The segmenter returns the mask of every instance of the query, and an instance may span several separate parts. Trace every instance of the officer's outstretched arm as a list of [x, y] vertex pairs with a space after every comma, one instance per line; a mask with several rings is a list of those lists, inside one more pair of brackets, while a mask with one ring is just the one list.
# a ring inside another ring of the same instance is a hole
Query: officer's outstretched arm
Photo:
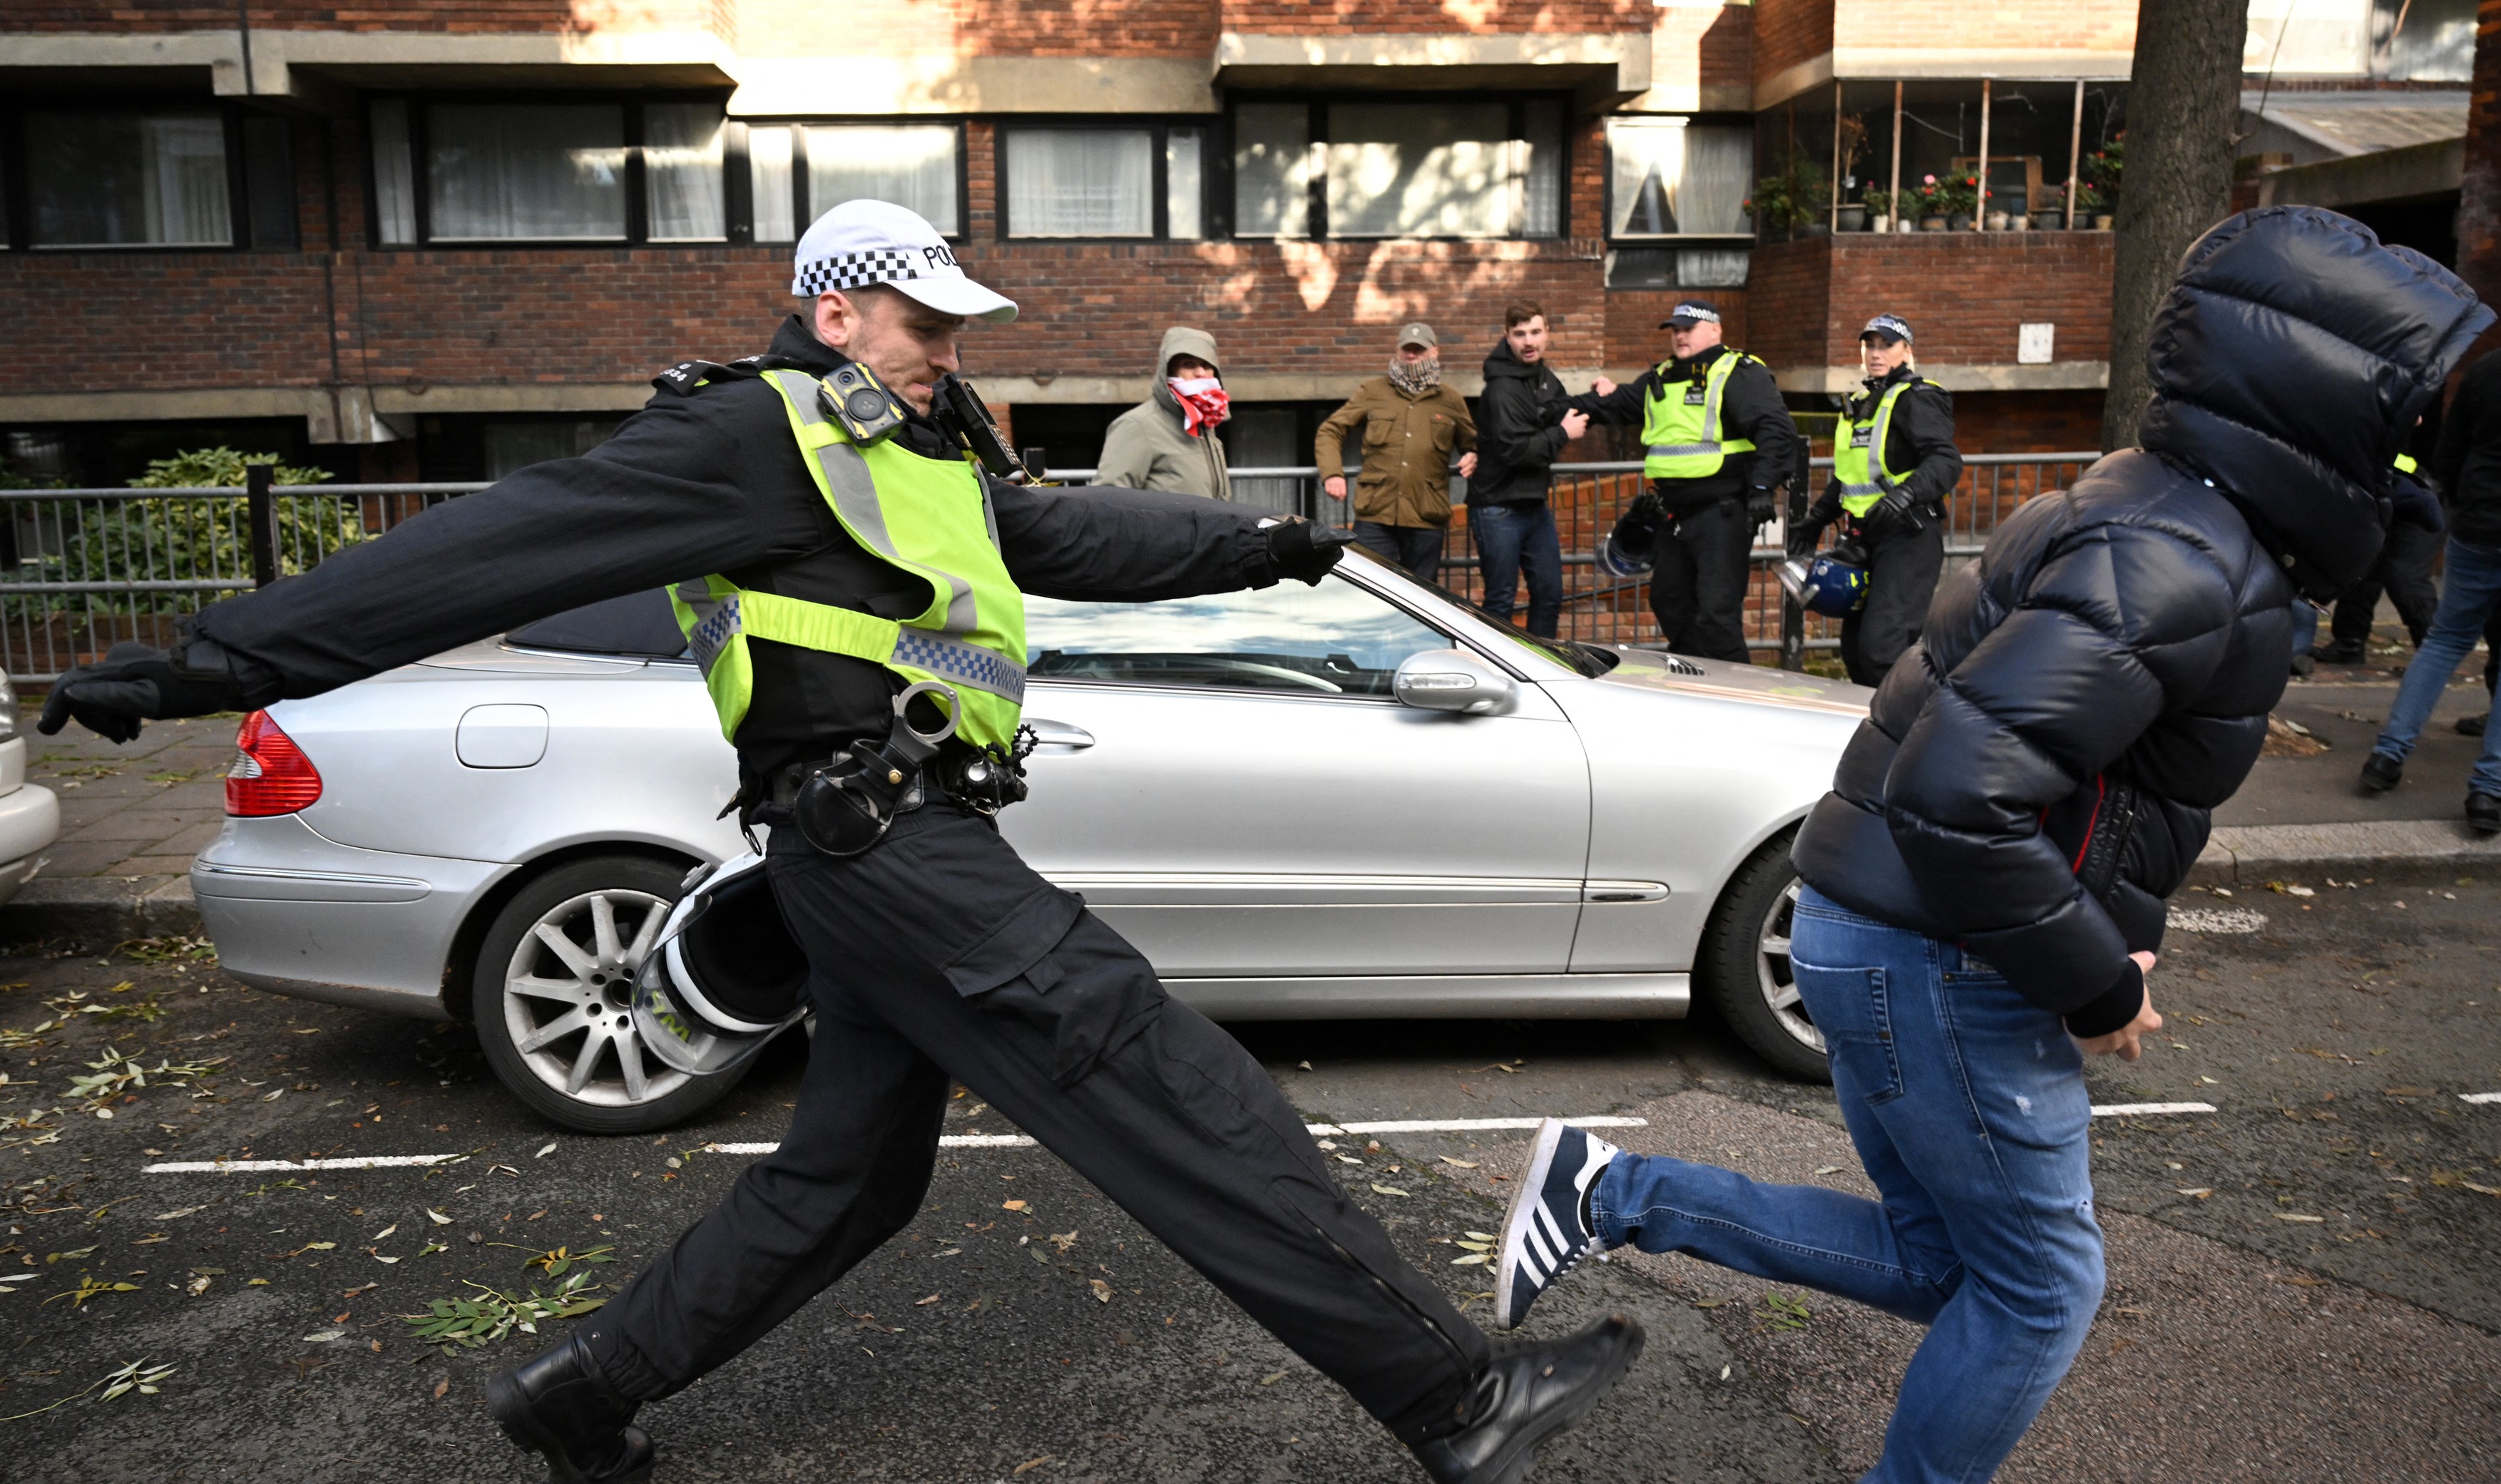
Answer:
[[782, 512], [730, 482], [740, 463], [735, 440], [720, 431], [717, 418], [665, 397], [590, 455], [531, 466], [483, 492], [449, 501], [373, 540], [330, 555], [311, 572], [214, 606], [184, 622], [172, 653], [128, 643], [56, 683], [40, 726], [54, 733], [71, 718], [117, 742], [137, 737], [142, 721], [263, 706], [281, 699], [310, 696], [563, 610], [760, 560], [784, 544], [799, 550], [817, 537], [805, 510]]
[[1149, 601], [1271, 585], [1282, 577], [1302, 575], [1280, 567], [1271, 533], [1260, 525], [1276, 518], [1273, 512], [1186, 495], [1089, 486], [1051, 488], [993, 483], [989, 484], [1004, 561], [1019, 587], [1037, 595], [1078, 601]]

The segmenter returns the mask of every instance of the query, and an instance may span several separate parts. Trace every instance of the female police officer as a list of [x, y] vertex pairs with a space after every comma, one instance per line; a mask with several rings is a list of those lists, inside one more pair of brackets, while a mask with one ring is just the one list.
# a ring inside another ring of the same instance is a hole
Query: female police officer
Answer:
[[1954, 445], [1951, 394], [1917, 374], [1911, 326], [1888, 313], [1870, 320], [1860, 335], [1865, 390], [1845, 404], [1838, 430], [1834, 477], [1809, 515], [1792, 531], [1788, 547], [1793, 557], [1813, 550], [1824, 528], [1845, 519], [1851, 542], [1862, 552], [1871, 582], [1864, 606], [1845, 619], [1840, 647], [1851, 679], [1875, 687], [1917, 637], [1943, 569], [1946, 505], [1959, 480], [1962, 459]]
[[[788, 1132], [720, 1204], [571, 1337], [490, 1383], [490, 1411], [517, 1443], [545, 1455], [556, 1484], [649, 1480], [653, 1448], [631, 1420], [640, 1404], [679, 1392], [762, 1336], [901, 1229], [922, 1204], [951, 1076], [1059, 1155], [1378, 1418], [1445, 1484], [1517, 1477], [1540, 1440], [1584, 1415], [1639, 1353], [1640, 1327], [1618, 1315], [1560, 1340], [1496, 1348], [1343, 1196], [1296, 1112], [1242, 1046], [1165, 993], [1143, 956], [1019, 860], [993, 825], [997, 754], [1015, 739], [1025, 659], [1021, 590], [1073, 600], [1148, 600], [1322, 578], [1345, 539], [1195, 496], [1034, 488], [1004, 478], [1006, 459], [948, 396], [965, 318], [1012, 319], [1017, 306], [965, 277], [943, 237], [909, 210], [854, 200], [822, 216], [800, 241], [794, 292], [806, 301], [761, 355], [729, 367], [686, 362], [660, 378], [661, 394], [591, 455], [539, 464], [285, 581], [199, 613], [172, 654], [128, 644], [55, 686], [41, 724], [49, 733], [72, 718], [117, 742], [136, 737], [141, 720], [258, 707], [318, 692], [585, 602], [673, 585], [740, 766], [742, 802], [772, 830], [767, 873], [783, 916], [806, 956], [819, 1027]], [[806, 839], [808, 783], [893, 743], [898, 695], [942, 681], [955, 692], [957, 732], [914, 786], [898, 768], [882, 834], [830, 854]], [[984, 477], [964, 456], [985, 444], [999, 465]]]

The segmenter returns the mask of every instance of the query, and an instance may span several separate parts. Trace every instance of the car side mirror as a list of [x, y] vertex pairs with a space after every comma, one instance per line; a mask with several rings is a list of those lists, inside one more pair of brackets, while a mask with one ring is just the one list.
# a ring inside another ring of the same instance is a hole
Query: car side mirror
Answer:
[[1413, 653], [1400, 664], [1391, 682], [1394, 694], [1402, 704], [1418, 709], [1471, 714], [1495, 714], [1510, 711], [1517, 699], [1517, 681], [1484, 658], [1466, 649], [1452, 648]]

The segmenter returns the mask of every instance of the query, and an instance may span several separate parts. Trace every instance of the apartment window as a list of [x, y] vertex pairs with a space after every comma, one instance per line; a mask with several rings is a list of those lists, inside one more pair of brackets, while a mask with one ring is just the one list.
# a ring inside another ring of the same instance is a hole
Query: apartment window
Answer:
[[912, 209], [947, 236], [960, 236], [962, 212], [961, 130], [954, 124], [908, 124], [779, 122], [747, 125], [743, 131], [753, 243], [794, 243], [804, 226], [825, 211], [850, 199], [877, 199]]
[[1443, 101], [1376, 101], [1323, 104], [1251, 102], [1234, 109], [1234, 229], [1237, 236], [1372, 238], [1537, 238], [1562, 235], [1565, 215], [1565, 109], [1560, 99], [1477, 99]]
[[1019, 127], [1001, 130], [1004, 236], [1020, 239], [1077, 238], [1194, 239], [1204, 236], [1204, 132], [1193, 125], [1154, 125], [1113, 128], [1075, 126]]
[[1609, 119], [1608, 281], [1611, 287], [1667, 288], [1740, 287], [1746, 282], [1752, 224], [1746, 208], [1751, 183], [1754, 146], [1751, 128], [1703, 124], [1684, 117], [1635, 117]]
[[37, 110], [22, 115], [28, 245], [39, 247], [222, 247], [236, 246], [234, 175], [229, 169], [228, 119], [221, 110], [146, 111]]
[[372, 105], [374, 234], [383, 246], [514, 242], [584, 243], [694, 243], [726, 241], [728, 234], [724, 120], [720, 104], [709, 101], [553, 102], [384, 100]]

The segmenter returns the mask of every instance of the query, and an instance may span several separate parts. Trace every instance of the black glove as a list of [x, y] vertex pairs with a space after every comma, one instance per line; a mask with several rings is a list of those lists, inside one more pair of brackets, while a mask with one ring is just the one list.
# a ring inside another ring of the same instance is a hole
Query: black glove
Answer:
[[140, 736], [143, 719], [166, 719], [246, 709], [244, 687], [232, 674], [223, 651], [204, 641], [193, 641], [180, 658], [133, 641], [115, 644], [101, 663], [73, 670], [52, 685], [37, 726], [44, 735], [55, 735], [72, 719], [117, 744], [128, 742]]
[[1266, 537], [1271, 571], [1280, 578], [1292, 577], [1316, 586], [1340, 558], [1344, 549], [1354, 542], [1351, 533], [1295, 518], [1267, 528]]
[[1898, 526], [1907, 531], [1915, 533], [1923, 530], [1926, 523], [1908, 490], [1898, 485], [1890, 487], [1869, 511], [1859, 518], [1861, 528], [1871, 535]]
[[2403, 478], [2392, 478], [2388, 502], [2391, 513], [2390, 523], [2410, 524], [2434, 534], [2445, 531], [2445, 520], [2437, 498], [2429, 488], [2418, 481]]
[[1747, 513], [1750, 524], [1758, 529], [1775, 518], [1777, 511], [1777, 507], [1773, 491], [1760, 485], [1749, 488], [1746, 501]]
[[1628, 504], [1618, 520], [1637, 525], [1646, 526], [1654, 531], [1668, 520], [1661, 501], [1653, 491], [1644, 490]]

